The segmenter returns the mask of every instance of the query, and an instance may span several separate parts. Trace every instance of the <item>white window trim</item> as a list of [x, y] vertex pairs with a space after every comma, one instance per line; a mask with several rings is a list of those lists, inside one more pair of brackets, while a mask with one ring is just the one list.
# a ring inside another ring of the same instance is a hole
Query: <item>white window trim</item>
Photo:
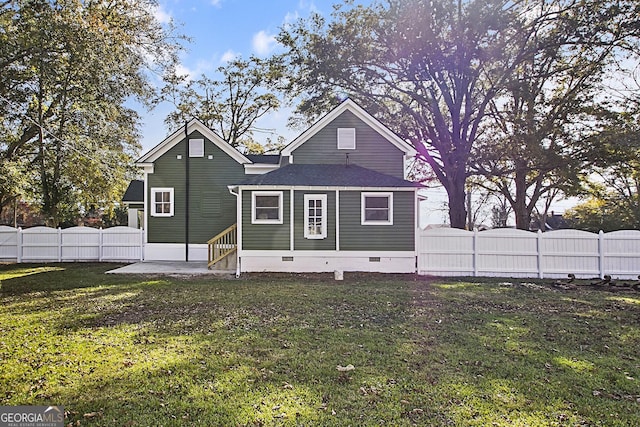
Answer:
[[[393, 225], [393, 192], [361, 192], [361, 225]], [[389, 221], [371, 220], [366, 221], [365, 208], [365, 199], [368, 197], [387, 197], [389, 201]]]
[[[327, 236], [327, 194], [304, 194], [304, 237], [307, 239], [325, 239]], [[309, 232], [309, 209], [308, 202], [311, 200], [320, 200], [322, 203], [321, 224], [321, 231], [319, 235], [311, 234]]]
[[[188, 155], [193, 158], [196, 157], [204, 157], [205, 152], [204, 145], [204, 139], [189, 139], [188, 148], [189, 152]], [[197, 148], [197, 152], [195, 149], [193, 148]]]
[[[175, 203], [174, 194], [174, 188], [162, 187], [154, 187], [156, 188], [151, 188], [150, 193], [151, 194], [150, 201], [150, 212], [151, 216], [156, 217], [170, 217], [174, 216], [174, 201]], [[170, 213], [157, 213], [155, 207], [156, 202], [155, 201], [155, 193], [163, 193], [168, 191], [170, 199], [169, 203], [170, 203]]]
[[[283, 191], [252, 191], [252, 206], [251, 210], [252, 220], [251, 218], [252, 224], [283, 224]], [[256, 196], [278, 196], [279, 200], [278, 209], [278, 219], [260, 219], [256, 217]]]
[[[356, 150], [356, 128], [337, 128], [337, 148], [340, 150]], [[346, 142], [349, 145], [345, 145]]]

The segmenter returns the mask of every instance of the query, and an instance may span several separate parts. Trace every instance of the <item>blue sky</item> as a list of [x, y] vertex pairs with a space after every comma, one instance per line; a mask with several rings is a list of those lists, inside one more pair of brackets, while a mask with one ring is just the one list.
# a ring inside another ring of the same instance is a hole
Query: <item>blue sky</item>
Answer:
[[[165, 23], [172, 19], [178, 26], [179, 32], [191, 38], [191, 43], [185, 44], [186, 51], [181, 54], [181, 62], [178, 72], [196, 79], [203, 74], [212, 76], [217, 68], [236, 56], [247, 58], [251, 55], [266, 57], [275, 51], [278, 47], [275, 37], [283, 25], [296, 19], [308, 17], [313, 11], [328, 16], [333, 11], [332, 5], [340, 0], [160, 0], [158, 8], [154, 12], [157, 19]], [[172, 111], [172, 106], [165, 103], [150, 112], [139, 109], [142, 119], [142, 151], [146, 152], [165, 138], [170, 132], [164, 124], [164, 119], [168, 113]], [[267, 128], [273, 128], [289, 142], [298, 133], [286, 128], [286, 123], [291, 111], [283, 109], [263, 119], [257, 126]], [[266, 136], [253, 135], [258, 141]]]

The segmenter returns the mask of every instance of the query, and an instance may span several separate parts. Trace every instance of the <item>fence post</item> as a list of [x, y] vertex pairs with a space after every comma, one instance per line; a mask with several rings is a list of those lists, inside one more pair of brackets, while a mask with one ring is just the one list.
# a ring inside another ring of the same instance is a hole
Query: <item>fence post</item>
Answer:
[[536, 238], [537, 246], [537, 254], [538, 272], [538, 276], [539, 280], [544, 278], [543, 263], [543, 257], [542, 244], [543, 234], [541, 230], [539, 230], [538, 229]]
[[605, 256], [604, 251], [604, 240], [605, 236], [603, 231], [601, 229], [598, 234], [598, 243], [599, 263], [599, 267], [598, 265], [600, 279], [603, 279], [605, 274], [604, 269], [604, 264], [605, 266], [604, 259]]
[[63, 244], [62, 239], [62, 231], [61, 227], [58, 227], [57, 231], [58, 239], [58, 262], [62, 262], [62, 254], [63, 250], [62, 248]]
[[138, 231], [140, 234], [140, 261], [144, 261], [144, 229], [140, 228], [139, 227]]
[[473, 252], [473, 276], [476, 277], [478, 276], [478, 247], [477, 243], [478, 235], [478, 229], [474, 227], [473, 240], [472, 248]]
[[103, 238], [103, 229], [101, 226], [99, 229], [99, 255], [99, 262], [102, 262], [103, 260], [103, 243], [104, 245]]
[[16, 257], [17, 257], [16, 262], [21, 264], [22, 260], [22, 248], [23, 242], [22, 227], [17, 228], [16, 244], [16, 248], [17, 252]]

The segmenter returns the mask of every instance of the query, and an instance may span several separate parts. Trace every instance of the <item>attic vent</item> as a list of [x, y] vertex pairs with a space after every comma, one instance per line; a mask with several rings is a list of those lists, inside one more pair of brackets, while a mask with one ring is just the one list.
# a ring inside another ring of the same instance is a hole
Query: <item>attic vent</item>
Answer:
[[189, 157], [204, 157], [204, 139], [190, 139], [189, 142]]
[[337, 148], [347, 150], [354, 150], [356, 147], [355, 128], [337, 128]]

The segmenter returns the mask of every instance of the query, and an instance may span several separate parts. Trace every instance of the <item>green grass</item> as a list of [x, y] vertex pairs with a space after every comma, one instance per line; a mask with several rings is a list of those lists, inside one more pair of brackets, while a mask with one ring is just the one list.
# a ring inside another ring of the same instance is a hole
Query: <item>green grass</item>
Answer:
[[[408, 276], [348, 275], [339, 283], [328, 276], [248, 275], [240, 279], [104, 275], [113, 265], [88, 264], [0, 265], [0, 405], [64, 405], [68, 424], [87, 426], [149, 426], [153, 425], [244, 426], [297, 425], [624, 426], [637, 425], [640, 411], [640, 292], [613, 292], [585, 289], [560, 292], [540, 282], [528, 286], [520, 281], [437, 280]], [[337, 366], [354, 365], [353, 371], [339, 372]]]

